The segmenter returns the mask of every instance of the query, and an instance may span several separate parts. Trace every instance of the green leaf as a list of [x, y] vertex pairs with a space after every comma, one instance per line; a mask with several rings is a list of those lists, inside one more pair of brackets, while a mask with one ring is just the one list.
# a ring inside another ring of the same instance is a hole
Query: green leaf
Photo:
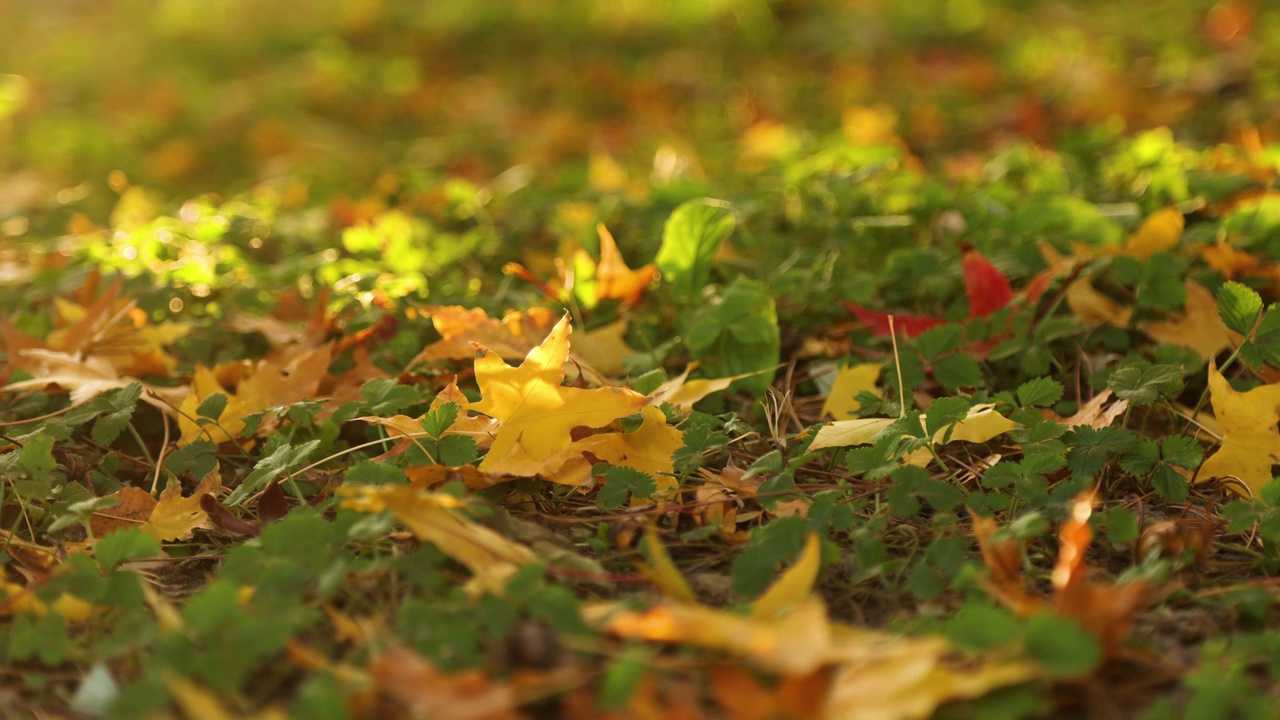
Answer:
[[1227, 328], [1242, 335], [1249, 335], [1253, 330], [1261, 314], [1262, 308], [1262, 300], [1260, 295], [1250, 287], [1235, 281], [1222, 284], [1217, 294], [1218, 314]]
[[54, 445], [54, 437], [41, 433], [28, 438], [20, 451], [18, 464], [31, 478], [43, 481], [48, 480], [58, 466], [52, 455], [52, 449]]
[[360, 393], [368, 407], [370, 413], [382, 417], [393, 415], [423, 400], [421, 393], [417, 388], [405, 385], [400, 385], [395, 378], [384, 378], [372, 379], [361, 386]]
[[969, 600], [956, 614], [945, 623], [944, 632], [948, 640], [955, 646], [974, 652], [981, 652], [1011, 643], [1017, 636], [1020, 628], [1018, 620], [1009, 612], [981, 601]]
[[653, 477], [647, 473], [631, 467], [616, 467], [603, 463], [593, 466], [593, 474], [603, 476], [605, 483], [597, 495], [596, 502], [601, 509], [611, 511], [618, 509], [632, 496], [643, 499], [649, 498], [657, 489], [657, 484]]
[[1094, 428], [1087, 426], [1078, 426], [1065, 437], [1069, 448], [1067, 462], [1074, 478], [1093, 477], [1107, 464], [1117, 459], [1137, 443], [1137, 438], [1128, 430], [1115, 427]]
[[711, 269], [722, 242], [732, 233], [735, 223], [733, 213], [719, 201], [701, 199], [687, 201], [675, 209], [666, 221], [661, 245], [655, 261], [662, 275], [663, 282], [671, 287], [678, 300], [685, 303], [694, 303], [700, 298], [703, 287], [709, 283]]
[[1016, 392], [1020, 404], [1025, 407], [1042, 407], [1052, 405], [1060, 400], [1064, 391], [1063, 386], [1057, 381], [1050, 378], [1042, 377], [1025, 382], [1019, 386]]
[[1118, 397], [1129, 400], [1132, 405], [1147, 405], [1153, 403], [1162, 396], [1174, 396], [1181, 390], [1183, 373], [1181, 368], [1171, 365], [1158, 364], [1153, 365], [1141, 360], [1132, 360], [1116, 370], [1108, 380], [1108, 387], [1113, 390]]
[[449, 401], [442, 404], [425, 415], [422, 422], [422, 427], [431, 437], [440, 438], [448, 428], [452, 426], [458, 417], [460, 410], [456, 402]]
[[1161, 449], [1164, 460], [1169, 463], [1185, 469], [1193, 469], [1198, 467], [1204, 455], [1204, 448], [1196, 439], [1188, 436], [1172, 436], [1161, 440]]
[[917, 349], [927, 362], [931, 362], [941, 356], [958, 348], [964, 338], [964, 327], [954, 324], [945, 324], [927, 330], [916, 337], [914, 341]]
[[437, 444], [436, 460], [441, 464], [451, 467], [457, 467], [471, 463], [476, 459], [478, 452], [475, 438], [466, 435], [452, 434], [442, 437]]
[[122, 563], [134, 559], [154, 556], [160, 553], [160, 544], [153, 536], [136, 527], [128, 527], [112, 531], [100, 538], [95, 545], [94, 554], [99, 563], [105, 571], [111, 571]]
[[101, 445], [109, 445], [115, 441], [132, 416], [142, 393], [142, 384], [135, 382], [124, 388], [116, 389], [105, 394], [98, 399], [105, 405], [106, 412], [95, 421], [91, 431], [91, 436], [95, 442]]
[[932, 366], [934, 378], [945, 388], [951, 391], [955, 391], [961, 388], [978, 387], [982, 385], [982, 377], [980, 365], [974, 357], [965, 353], [955, 353], [934, 362]]
[[183, 447], [178, 448], [171, 452], [165, 457], [164, 464], [165, 469], [175, 475], [180, 476], [186, 473], [195, 478], [203, 478], [217, 466], [217, 458], [215, 454], [217, 446], [209, 440], [201, 439]]
[[197, 417], [210, 419], [215, 421], [220, 419], [228, 404], [229, 398], [224, 392], [216, 392], [206, 397], [199, 405], [197, 409]]
[[1250, 367], [1256, 369], [1265, 364], [1280, 365], [1280, 308], [1273, 304], [1267, 310], [1252, 337], [1244, 343], [1240, 350], [1240, 356]]
[[605, 709], [621, 709], [627, 705], [640, 683], [649, 672], [652, 666], [651, 651], [640, 647], [632, 647], [627, 649], [611, 662], [604, 675], [598, 697], [598, 704]]
[[968, 399], [959, 397], [946, 397], [936, 399], [925, 412], [926, 435], [932, 437], [941, 430], [953, 426], [966, 418], [969, 410], [972, 406]]
[[1122, 505], [1117, 505], [1107, 514], [1107, 538], [1110, 542], [1121, 545], [1128, 545], [1136, 541], [1139, 533], [1138, 520], [1134, 513], [1128, 508]]
[[1096, 638], [1085, 628], [1073, 620], [1048, 613], [1039, 613], [1031, 617], [1026, 624], [1025, 646], [1028, 654], [1054, 677], [1075, 677], [1085, 675], [1098, 667], [1102, 660], [1102, 649]]
[[227, 498], [225, 503], [229, 506], [237, 506], [252, 495], [265, 488], [270, 482], [291, 469], [296, 469], [313, 452], [319, 447], [322, 441], [317, 439], [295, 448], [287, 444], [282, 444], [270, 455], [258, 461], [253, 470]]

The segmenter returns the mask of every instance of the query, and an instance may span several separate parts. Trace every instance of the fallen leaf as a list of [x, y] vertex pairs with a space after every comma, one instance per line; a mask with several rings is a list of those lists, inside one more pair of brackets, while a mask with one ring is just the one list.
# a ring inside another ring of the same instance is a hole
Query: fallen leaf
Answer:
[[428, 492], [405, 486], [341, 486], [337, 492], [344, 497], [342, 507], [370, 513], [387, 509], [418, 538], [432, 543], [444, 554], [468, 568], [474, 576], [465, 587], [473, 596], [488, 592], [498, 596], [504, 592], [507, 581], [520, 567], [536, 560], [536, 555], [528, 547], [512, 541], [486, 527], [464, 517], [459, 512], [463, 502], [453, 496]]
[[1214, 415], [1222, 430], [1222, 440], [1217, 450], [1204, 461], [1197, 474], [1197, 480], [1204, 481], [1215, 478], [1236, 477], [1248, 487], [1254, 497], [1260, 497], [1261, 488], [1273, 478], [1272, 467], [1280, 462], [1280, 434], [1277, 430], [1277, 424], [1280, 420], [1280, 384], [1264, 385], [1242, 393], [1232, 389], [1228, 381], [1217, 369], [1216, 362], [1211, 360], [1208, 369], [1208, 382]]
[[125, 487], [108, 496], [119, 500], [117, 505], [96, 510], [91, 514], [89, 522], [93, 535], [99, 538], [108, 533], [117, 529], [131, 527], [143, 527], [148, 521], [157, 503], [156, 499], [144, 490], [136, 487]]
[[654, 405], [670, 404], [675, 406], [685, 413], [691, 412], [695, 404], [713, 393], [725, 390], [735, 381], [773, 370], [771, 369], [721, 378], [688, 380], [690, 373], [698, 367], [697, 362], [689, 364], [680, 375], [665, 382], [652, 392], [649, 397]]
[[487, 347], [477, 346], [481, 356], [475, 360], [475, 375], [483, 399], [470, 405], [470, 409], [497, 419], [500, 424], [491, 448], [479, 467], [482, 471], [521, 474], [523, 460], [541, 461], [572, 444], [571, 432], [576, 428], [599, 428], [639, 410], [649, 402], [648, 398], [625, 388], [611, 387], [588, 389], [563, 387], [563, 365], [568, 355], [570, 327], [566, 314], [542, 344], [530, 352], [520, 366], [513, 368]]
[[[292, 351], [264, 361], [246, 373], [243, 364], [234, 364], [211, 369], [198, 365], [194, 371], [191, 389], [180, 405], [179, 427], [181, 434], [177, 445], [185, 446], [205, 436], [217, 444], [231, 441], [241, 435], [246, 427], [245, 418], [269, 408], [294, 403], [314, 396], [325, 377], [331, 358], [331, 350], [327, 345], [316, 348], [297, 347]], [[197, 422], [197, 411], [202, 402], [216, 393], [222, 393], [229, 398], [216, 423], [206, 421], [203, 425]], [[224, 387], [218, 373], [228, 371], [241, 376], [234, 391]], [[273, 424], [265, 421], [259, 428], [259, 432], [268, 431]]]
[[[1015, 298], [1007, 277], [975, 249], [967, 248], [962, 253], [962, 264], [966, 293], [969, 303], [969, 318], [985, 317], [1010, 305]], [[941, 318], [925, 316], [905, 315], [873, 310], [853, 303], [846, 303], [846, 308], [868, 327], [874, 335], [890, 336], [890, 316], [895, 331], [914, 337], [927, 330], [947, 322]]]
[[794, 608], [803, 605], [812, 593], [821, 566], [821, 543], [817, 533], [810, 532], [806, 539], [805, 546], [795, 564], [785, 572], [761, 595], [752, 602], [752, 615], [758, 618], [770, 618], [781, 617]]
[[1059, 421], [1069, 427], [1084, 426], [1095, 428], [1108, 427], [1114, 423], [1115, 419], [1122, 415], [1129, 406], [1129, 401], [1125, 399], [1118, 399], [1112, 400], [1112, 391], [1108, 389], [1100, 392], [1079, 408], [1076, 413]]
[[623, 340], [629, 323], [624, 319], [589, 331], [574, 343], [571, 356], [579, 359], [605, 376], [615, 376], [623, 371], [622, 358], [635, 353]]
[[[586, 307], [591, 308], [601, 299], [617, 299], [625, 306], [632, 306], [638, 303], [643, 292], [659, 276], [655, 265], [649, 264], [632, 271], [625, 263], [614, 239], [602, 222], [596, 227], [600, 242], [600, 259], [598, 263], [591, 262], [588, 255], [585, 260], [593, 266], [594, 276], [594, 292], [586, 297]], [[579, 250], [580, 255], [586, 255], [585, 251]]]
[[426, 347], [409, 363], [409, 367], [422, 363], [445, 359], [467, 360], [476, 356], [472, 342], [483, 345], [504, 359], [513, 360], [522, 358], [542, 341], [556, 320], [554, 312], [545, 308], [534, 308], [525, 313], [510, 313], [501, 320], [492, 319], [480, 308], [471, 309], [460, 306], [436, 306], [426, 308], [421, 311], [431, 318], [432, 324], [442, 339]]
[[1121, 584], [1098, 584], [1089, 579], [1089, 569], [1084, 560], [1094, 533], [1088, 523], [1092, 510], [1093, 492], [1086, 492], [1071, 502], [1071, 514], [1060, 530], [1058, 556], [1051, 577], [1054, 592], [1051, 600], [1030, 595], [1024, 587], [1022, 546], [1012, 539], [994, 543], [993, 536], [998, 528], [993, 520], [974, 515], [974, 533], [991, 576], [986, 583], [987, 589], [995, 598], [1015, 612], [1025, 616], [1048, 610], [1076, 621], [1097, 638], [1108, 658], [1116, 656], [1130, 633], [1135, 616], [1149, 600], [1148, 586], [1140, 581]]
[[1075, 279], [1068, 287], [1065, 294], [1066, 301], [1073, 314], [1086, 326], [1106, 324], [1116, 327], [1126, 327], [1132, 314], [1132, 310], [1098, 291], [1089, 279], [1084, 277]]
[[1208, 361], [1222, 351], [1236, 346], [1237, 342], [1242, 340], [1239, 335], [1234, 338], [1219, 316], [1216, 299], [1210, 291], [1195, 281], [1187, 280], [1185, 286], [1188, 294], [1184, 312], [1181, 316], [1166, 321], [1145, 323], [1139, 326], [1141, 330], [1158, 342], [1187, 347], [1195, 350], [1202, 360]]
[[50, 605], [39, 599], [31, 589], [15, 583], [0, 582], [0, 592], [3, 596], [0, 600], [0, 618], [17, 613], [27, 613], [42, 617], [51, 610], [64, 617], [68, 623], [79, 623], [91, 619], [95, 612], [94, 606], [87, 602], [68, 593], [64, 592]]
[[152, 509], [148, 520], [141, 528], [160, 541], [188, 540], [192, 537], [194, 530], [210, 528], [214, 526], [207, 513], [201, 506], [201, 500], [206, 495], [216, 495], [221, 488], [220, 470], [216, 467], [204, 477], [190, 496], [183, 497], [180, 483], [171, 479]]
[[1026, 682], [1039, 676], [1040, 672], [1034, 664], [1014, 659], [998, 650], [974, 656], [959, 653], [944, 638], [936, 636], [903, 637], [836, 625], [828, 655], [836, 665], [823, 717], [845, 720], [913, 720], [933, 717], [939, 707], [948, 702], [979, 697], [999, 688]]
[[270, 707], [252, 715], [248, 715], [230, 710], [224, 704], [217, 694], [202, 685], [167, 671], [164, 675], [164, 684], [187, 720], [285, 720], [289, 715], [282, 709]]
[[[875, 435], [895, 421], [887, 418], [859, 419], [835, 421], [822, 426], [810, 446], [810, 450], [866, 444], [870, 443]], [[986, 442], [1017, 427], [1017, 424], [995, 411], [995, 404], [978, 404], [970, 409], [966, 418], [953, 426], [948, 442], [963, 441], [978, 443]], [[939, 444], [948, 430], [944, 429], [935, 434], [932, 443]], [[921, 421], [923, 427], [924, 417]]]
[[597, 459], [615, 466], [628, 466], [647, 473], [653, 477], [657, 485], [656, 498], [669, 498], [678, 488], [679, 482], [673, 475], [675, 468], [672, 457], [675, 452], [684, 446], [684, 432], [668, 424], [665, 416], [660, 408], [650, 405], [641, 410], [642, 424], [630, 433], [619, 432], [594, 435], [574, 444], [584, 452], [588, 452]]
[[446, 674], [422, 656], [397, 644], [393, 644], [370, 663], [370, 675], [379, 693], [407, 713], [407, 717], [441, 720], [516, 720], [524, 716], [517, 712], [517, 699], [511, 686], [499, 683], [481, 671], [468, 671]]
[[1170, 251], [1177, 247], [1181, 239], [1185, 223], [1182, 213], [1175, 207], [1166, 207], [1152, 214], [1146, 218], [1135, 233], [1128, 238], [1122, 250], [1124, 254], [1141, 259], [1145, 259], [1158, 252]]
[[864, 391], [873, 393], [878, 397], [877, 383], [882, 367], [880, 363], [864, 363], [839, 369], [830, 392], [823, 405], [822, 414], [837, 419], [844, 419], [855, 416], [860, 405], [855, 399], [858, 394]]

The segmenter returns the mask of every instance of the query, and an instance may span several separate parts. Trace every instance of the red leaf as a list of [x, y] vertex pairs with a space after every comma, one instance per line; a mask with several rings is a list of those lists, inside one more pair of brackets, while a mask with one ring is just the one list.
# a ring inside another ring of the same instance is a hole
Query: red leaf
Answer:
[[[1007, 277], [976, 250], [966, 247], [963, 251], [962, 263], [966, 292], [970, 307], [969, 318], [985, 317], [1009, 305], [1015, 297]], [[846, 308], [868, 327], [875, 334], [881, 336], [891, 336], [888, 312], [872, 310], [853, 303], [846, 303]], [[914, 337], [933, 327], [944, 324], [946, 320], [930, 316], [902, 315], [894, 314], [894, 327], [909, 337]]]
[[970, 317], [985, 317], [1007, 306], [1013, 299], [1014, 295], [1009, 282], [1005, 275], [976, 250], [970, 248], [964, 252], [962, 262], [966, 291], [970, 306]]
[[[862, 322], [868, 325], [872, 332], [877, 335], [886, 337], [891, 335], [888, 317], [891, 313], [880, 311], [871, 310], [853, 303], [846, 303], [846, 308]], [[894, 314], [894, 329], [903, 333], [908, 337], [914, 337], [933, 327], [943, 324], [944, 320], [935, 317]]]

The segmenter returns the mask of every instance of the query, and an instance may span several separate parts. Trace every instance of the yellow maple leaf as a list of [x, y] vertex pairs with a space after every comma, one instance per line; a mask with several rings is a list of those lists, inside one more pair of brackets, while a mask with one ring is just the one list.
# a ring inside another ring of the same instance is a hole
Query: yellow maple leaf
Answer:
[[1242, 393], [1234, 390], [1216, 367], [1216, 362], [1210, 361], [1208, 373], [1208, 382], [1214, 415], [1222, 429], [1222, 441], [1217, 451], [1205, 460], [1196, 477], [1202, 481], [1212, 478], [1235, 477], [1245, 484], [1256, 497], [1273, 476], [1272, 466], [1280, 463], [1280, 434], [1277, 430], [1277, 424], [1280, 420], [1280, 384], [1265, 385]]
[[1232, 335], [1220, 318], [1217, 308], [1217, 302], [1212, 293], [1202, 285], [1188, 279], [1185, 284], [1187, 297], [1184, 313], [1180, 316], [1166, 321], [1145, 323], [1139, 327], [1148, 335], [1159, 342], [1191, 348], [1206, 362], [1221, 351], [1234, 346]]
[[864, 363], [842, 368], [838, 371], [830, 392], [822, 408], [822, 414], [837, 419], [844, 419], [856, 415], [859, 404], [855, 399], [860, 392], [867, 391], [879, 396], [876, 386], [881, 370], [881, 365], [877, 363]]
[[213, 527], [206, 512], [200, 505], [202, 497], [207, 494], [215, 494], [221, 489], [221, 476], [217, 466], [203, 478], [198, 486], [190, 496], [183, 497], [180, 483], [171, 480], [152, 509], [148, 521], [140, 528], [160, 541], [186, 540], [191, 538], [194, 530]]
[[[640, 411], [641, 425], [630, 433], [601, 433], [581, 439], [567, 448], [577, 457], [566, 462], [549, 480], [574, 486], [584, 483], [590, 472], [590, 463], [581, 457], [584, 452], [590, 452], [591, 456], [615, 466], [626, 466], [649, 473], [658, 485], [653, 497], [668, 498], [680, 487], [680, 482], [671, 476], [677, 469], [671, 455], [685, 445], [685, 431], [667, 425], [667, 418], [658, 407], [647, 405]], [[637, 503], [650, 501], [636, 498]]]
[[518, 367], [512, 367], [490, 349], [478, 344], [481, 355], [475, 360], [475, 375], [483, 399], [470, 405], [470, 409], [496, 419], [500, 424], [489, 452], [479, 466], [482, 471], [493, 472], [495, 467], [518, 466], [523, 459], [539, 461], [572, 444], [571, 432], [576, 428], [599, 428], [639, 410], [649, 403], [648, 397], [618, 386], [590, 389], [563, 387], [564, 364], [569, 352], [570, 323], [566, 313], [543, 343], [531, 351]]

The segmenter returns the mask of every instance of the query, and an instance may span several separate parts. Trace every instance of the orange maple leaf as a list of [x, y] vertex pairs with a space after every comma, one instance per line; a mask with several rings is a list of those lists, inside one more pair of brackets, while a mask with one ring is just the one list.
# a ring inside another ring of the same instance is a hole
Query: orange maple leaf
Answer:
[[974, 516], [974, 533], [991, 576], [986, 584], [989, 592], [999, 601], [1019, 614], [1028, 615], [1048, 610], [1077, 621], [1097, 638], [1107, 656], [1115, 657], [1131, 630], [1134, 616], [1149, 600], [1148, 586], [1141, 581], [1122, 584], [1101, 584], [1091, 581], [1084, 557], [1094, 535], [1088, 521], [1092, 512], [1093, 492], [1085, 492], [1071, 503], [1071, 516], [1060, 529], [1058, 558], [1051, 576], [1054, 592], [1051, 600], [1032, 595], [1023, 588], [1023, 547], [1014, 539], [992, 542], [998, 526], [991, 518]]

